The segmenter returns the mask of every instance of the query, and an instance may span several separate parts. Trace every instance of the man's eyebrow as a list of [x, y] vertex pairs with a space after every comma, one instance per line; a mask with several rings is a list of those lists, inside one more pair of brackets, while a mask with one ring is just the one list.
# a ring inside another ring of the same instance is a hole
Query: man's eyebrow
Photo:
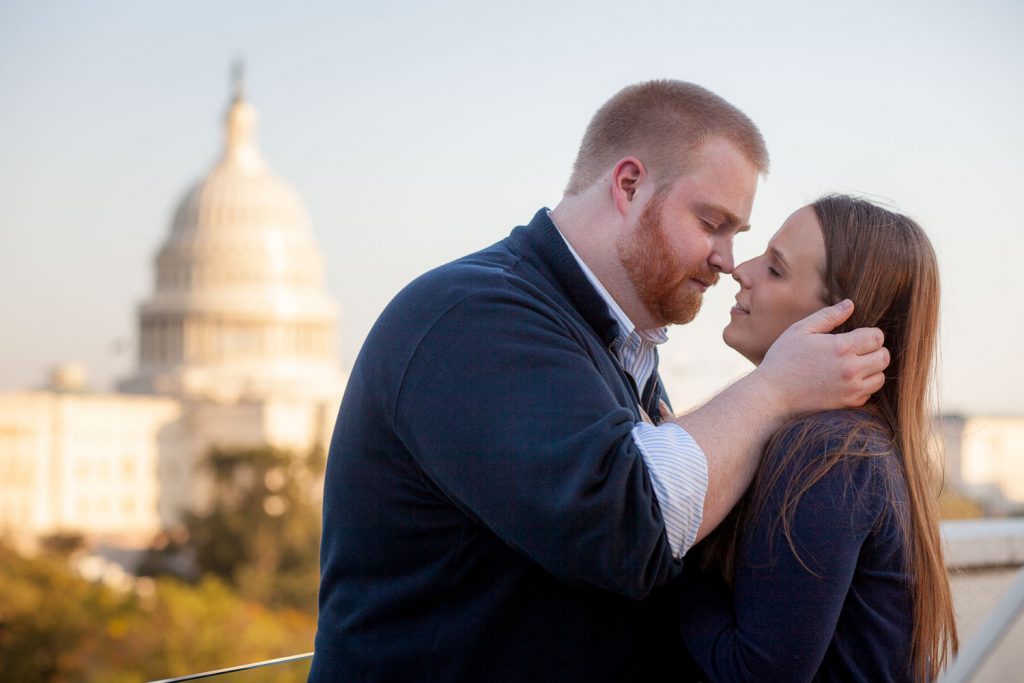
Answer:
[[769, 247], [768, 250], [779, 263], [784, 267], [788, 269], [788, 264], [782, 253], [777, 248], [773, 247]]
[[750, 223], [743, 223], [739, 217], [723, 206], [711, 203], [700, 203], [699, 208], [708, 211], [716, 212], [724, 217], [726, 224], [737, 226], [736, 232], [746, 232], [750, 230]]

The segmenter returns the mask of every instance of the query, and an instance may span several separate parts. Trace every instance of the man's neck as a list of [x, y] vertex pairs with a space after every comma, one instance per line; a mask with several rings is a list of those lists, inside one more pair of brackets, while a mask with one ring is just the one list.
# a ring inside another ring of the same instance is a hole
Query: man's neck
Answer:
[[598, 199], [590, 196], [592, 188], [581, 195], [564, 197], [550, 213], [551, 220], [566, 241], [591, 271], [626, 315], [640, 329], [649, 329], [661, 327], [652, 318], [642, 303], [619, 257], [618, 246], [630, 228], [624, 225], [617, 215], [607, 210]]

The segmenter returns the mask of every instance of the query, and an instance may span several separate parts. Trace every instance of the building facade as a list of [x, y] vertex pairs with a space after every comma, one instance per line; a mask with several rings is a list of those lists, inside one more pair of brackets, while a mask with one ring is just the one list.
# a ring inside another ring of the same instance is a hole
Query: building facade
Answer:
[[973, 416], [945, 415], [939, 421], [944, 448], [945, 478], [947, 485], [961, 495], [978, 503], [986, 514], [999, 516], [1024, 513], [1024, 417], [977, 415]]

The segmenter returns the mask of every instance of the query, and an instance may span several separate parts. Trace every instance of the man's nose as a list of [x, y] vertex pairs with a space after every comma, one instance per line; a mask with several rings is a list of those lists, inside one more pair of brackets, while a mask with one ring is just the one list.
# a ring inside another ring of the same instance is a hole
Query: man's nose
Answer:
[[709, 264], [718, 272], [728, 274], [732, 273], [734, 268], [734, 261], [731, 243], [723, 246], [720, 246], [713, 251], [709, 260]]

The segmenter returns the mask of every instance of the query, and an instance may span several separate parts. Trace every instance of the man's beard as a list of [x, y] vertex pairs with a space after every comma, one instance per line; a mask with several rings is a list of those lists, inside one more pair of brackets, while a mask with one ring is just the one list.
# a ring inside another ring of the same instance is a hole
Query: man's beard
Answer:
[[685, 324], [693, 320], [702, 305], [703, 293], [687, 286], [690, 279], [697, 279], [712, 285], [717, 282], [718, 274], [705, 268], [696, 268], [685, 272], [674, 259], [669, 243], [662, 228], [662, 207], [665, 195], [660, 192], [655, 194], [644, 208], [632, 237], [618, 244], [619, 257], [642, 303], [651, 315], [657, 319], [658, 325]]

